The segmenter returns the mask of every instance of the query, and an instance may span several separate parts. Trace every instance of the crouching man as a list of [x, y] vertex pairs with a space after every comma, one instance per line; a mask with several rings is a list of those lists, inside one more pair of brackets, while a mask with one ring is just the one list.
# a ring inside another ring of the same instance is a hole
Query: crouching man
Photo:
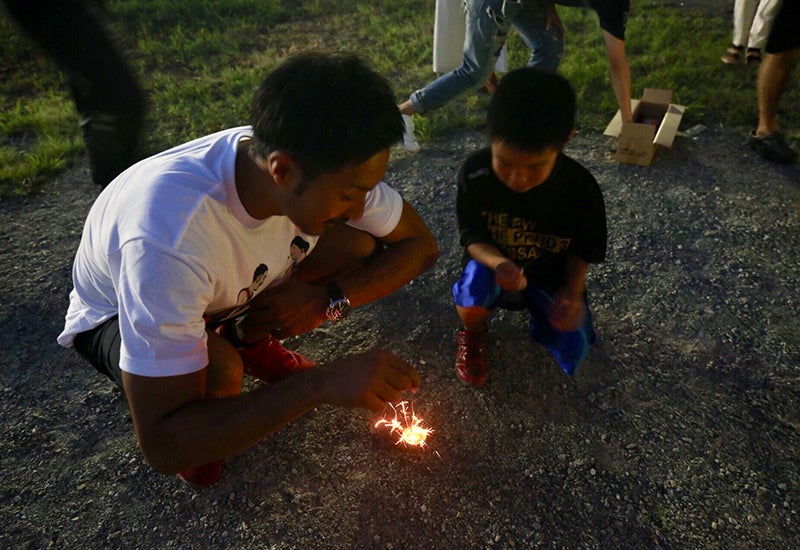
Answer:
[[[253, 98], [250, 125], [217, 132], [145, 159], [123, 172], [101, 193], [88, 215], [73, 267], [73, 288], [60, 345], [73, 348], [123, 389], [131, 411], [136, 438], [147, 462], [157, 471], [176, 474], [191, 486], [210, 486], [221, 476], [222, 460], [251, 446], [320, 404], [378, 410], [418, 387], [421, 379], [413, 367], [388, 351], [375, 349], [318, 366], [281, 346], [280, 339], [310, 331], [326, 321], [341, 322], [351, 309], [382, 297], [400, 288], [433, 264], [439, 252], [434, 238], [414, 209], [383, 181], [391, 146], [402, 139], [404, 125], [389, 84], [355, 57], [308, 54], [289, 59], [266, 77]], [[242, 394], [243, 373], [272, 382]]]

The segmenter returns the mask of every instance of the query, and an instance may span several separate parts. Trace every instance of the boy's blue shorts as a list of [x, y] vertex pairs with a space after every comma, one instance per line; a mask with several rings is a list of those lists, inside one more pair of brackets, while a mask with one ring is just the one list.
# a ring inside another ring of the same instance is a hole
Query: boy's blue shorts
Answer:
[[470, 260], [464, 268], [460, 279], [454, 284], [452, 289], [454, 302], [459, 307], [481, 307], [491, 311], [499, 307], [513, 310], [528, 309], [530, 313], [529, 320], [529, 336], [553, 354], [563, 371], [569, 375], [573, 375], [579, 364], [587, 355], [590, 347], [596, 340], [596, 335], [592, 325], [592, 315], [587, 305], [584, 325], [577, 330], [568, 332], [559, 331], [550, 324], [547, 318], [547, 308], [553, 300], [548, 293], [530, 284], [520, 293], [505, 292], [497, 285], [494, 271], [486, 267], [474, 260]]

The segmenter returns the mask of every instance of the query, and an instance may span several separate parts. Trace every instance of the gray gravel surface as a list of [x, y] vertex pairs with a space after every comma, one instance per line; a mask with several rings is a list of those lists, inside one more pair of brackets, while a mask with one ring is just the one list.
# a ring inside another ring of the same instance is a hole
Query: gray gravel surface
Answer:
[[43, 195], [0, 203], [1, 314], [0, 427], [0, 548], [528, 548], [793, 548], [799, 539], [800, 377], [800, 166], [770, 166], [743, 146], [743, 133], [713, 128], [660, 150], [649, 169], [617, 164], [612, 157], [613, 142], [596, 133], [579, 133], [567, 151], [594, 172], [605, 194], [610, 230], [608, 261], [590, 269], [589, 288], [600, 340], [575, 378], [563, 375], [551, 357], [527, 339], [523, 314], [503, 312], [492, 321], [492, 380], [480, 391], [458, 383], [453, 371], [455, 316], [449, 294], [460, 256], [453, 212], [456, 172], [464, 156], [484, 143], [479, 133], [465, 132], [425, 146], [420, 155], [395, 154], [387, 179], [415, 205], [441, 242], [442, 256], [433, 269], [388, 298], [357, 311], [345, 325], [325, 328], [286, 343], [318, 361], [376, 346], [390, 348], [419, 367], [424, 384], [412, 401], [416, 411], [435, 430], [425, 451], [406, 450], [375, 434], [369, 413], [321, 407], [228, 462], [217, 486], [199, 492], [149, 469], [137, 449], [124, 398], [71, 351], [56, 346], [70, 287], [70, 268], [84, 217], [96, 193], [81, 168], [68, 173]]

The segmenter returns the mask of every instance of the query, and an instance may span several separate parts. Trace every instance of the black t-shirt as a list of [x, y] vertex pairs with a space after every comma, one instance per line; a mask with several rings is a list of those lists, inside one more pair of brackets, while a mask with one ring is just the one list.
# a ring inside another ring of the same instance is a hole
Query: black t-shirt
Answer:
[[561, 153], [549, 178], [538, 186], [524, 193], [514, 192], [499, 180], [491, 169], [491, 151], [487, 148], [473, 154], [466, 160], [459, 173], [456, 206], [461, 245], [465, 248], [464, 264], [471, 258], [465, 247], [475, 243], [493, 243], [502, 254], [524, 268], [528, 281], [551, 293], [561, 287], [566, 279], [565, 267], [569, 255], [574, 255], [588, 263], [602, 262], [605, 258], [607, 234], [604, 202], [600, 188], [595, 179], [582, 165]]
[[600, 22], [600, 27], [615, 37], [624, 41], [627, 22], [630, 9], [630, 0], [554, 0], [554, 4], [576, 7], [587, 7], [592, 9], [597, 12]]

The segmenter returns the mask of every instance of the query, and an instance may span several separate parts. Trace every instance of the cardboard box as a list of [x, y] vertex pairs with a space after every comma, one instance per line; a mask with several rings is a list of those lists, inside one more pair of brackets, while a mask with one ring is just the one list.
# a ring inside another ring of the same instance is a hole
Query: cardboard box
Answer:
[[617, 138], [617, 149], [615, 158], [618, 162], [645, 166], [649, 166], [655, 153], [656, 145], [671, 147], [686, 107], [670, 103], [672, 90], [646, 88], [641, 100], [631, 99], [633, 123], [623, 123], [619, 109], [604, 131], [604, 135]]

